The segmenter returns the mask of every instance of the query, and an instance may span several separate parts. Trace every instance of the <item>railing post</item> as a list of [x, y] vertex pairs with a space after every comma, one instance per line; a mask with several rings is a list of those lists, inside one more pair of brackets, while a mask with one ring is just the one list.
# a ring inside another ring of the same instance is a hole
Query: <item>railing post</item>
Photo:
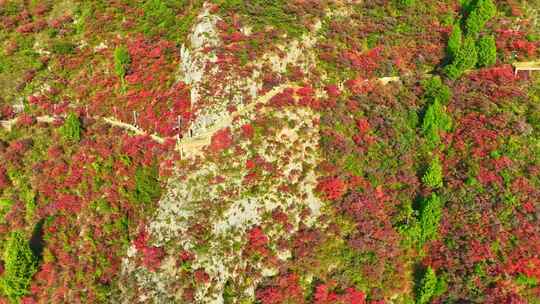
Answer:
[[138, 127], [137, 120], [137, 116], [138, 116], [136, 111], [133, 111], [133, 124], [137, 127]]

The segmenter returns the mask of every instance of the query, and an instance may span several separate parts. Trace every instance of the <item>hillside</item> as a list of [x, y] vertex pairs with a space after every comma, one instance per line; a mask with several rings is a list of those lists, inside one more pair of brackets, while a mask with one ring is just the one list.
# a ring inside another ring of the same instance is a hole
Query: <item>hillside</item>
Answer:
[[196, 303], [315, 304], [540, 303], [540, 27], [538, 20], [539, 0], [92, 0], [0, 0], [0, 303]]

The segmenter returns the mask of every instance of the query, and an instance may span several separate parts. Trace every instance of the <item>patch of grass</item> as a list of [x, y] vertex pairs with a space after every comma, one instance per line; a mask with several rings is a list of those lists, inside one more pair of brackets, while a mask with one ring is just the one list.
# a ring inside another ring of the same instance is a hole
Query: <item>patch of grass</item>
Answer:
[[137, 167], [135, 175], [135, 193], [134, 193], [136, 201], [147, 204], [150, 204], [154, 200], [160, 197], [161, 193], [161, 187], [159, 183], [158, 176], [158, 171], [157, 166], [153, 165], [148, 167]]
[[290, 10], [288, 7], [289, 1], [285, 0], [251, 0], [247, 1], [237, 0], [214, 0], [221, 8], [223, 13], [224, 12], [236, 11], [247, 17], [250, 23], [254, 26], [255, 30], [261, 30], [269, 26], [273, 27], [286, 33], [292, 37], [298, 37], [305, 33], [306, 29], [302, 24], [298, 15]]
[[62, 55], [73, 54], [75, 51], [76, 45], [72, 43], [68, 42], [66, 42], [60, 41], [62, 42], [57, 42], [52, 45], [52, 51], [57, 54]]
[[79, 118], [73, 113], [69, 113], [63, 125], [60, 129], [60, 133], [65, 140], [70, 141], [77, 142], [80, 140], [81, 136], [81, 124]]
[[202, 5], [202, 1], [198, 0], [145, 0], [140, 6], [143, 12], [142, 17], [138, 19], [139, 29], [145, 34], [151, 36], [157, 36], [161, 35], [170, 40], [179, 42], [183, 42], [195, 20], [199, 10]]

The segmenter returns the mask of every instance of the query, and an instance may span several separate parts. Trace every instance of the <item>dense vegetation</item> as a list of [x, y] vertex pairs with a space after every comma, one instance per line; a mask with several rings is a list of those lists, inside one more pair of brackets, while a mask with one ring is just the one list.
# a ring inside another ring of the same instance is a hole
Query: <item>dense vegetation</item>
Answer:
[[216, 295], [228, 303], [342, 303], [540, 303], [540, 75], [513, 71], [511, 63], [539, 60], [540, 31], [534, 24], [540, 1], [448, 0], [337, 1], [227, 0], [18, 1], [0, 1], [0, 253], [0, 303], [211, 303]]

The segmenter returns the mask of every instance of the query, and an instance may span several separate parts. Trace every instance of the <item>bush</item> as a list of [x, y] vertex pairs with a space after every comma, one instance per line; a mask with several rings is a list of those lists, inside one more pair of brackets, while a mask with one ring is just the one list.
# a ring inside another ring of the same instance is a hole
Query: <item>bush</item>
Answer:
[[114, 52], [114, 57], [115, 71], [118, 77], [122, 78], [123, 80], [126, 74], [130, 63], [131, 63], [131, 59], [128, 51], [126, 47], [124, 46], [117, 46]]
[[445, 68], [445, 74], [450, 78], [454, 80], [458, 78], [467, 70], [474, 68], [476, 65], [478, 56], [475, 44], [475, 40], [471, 36], [467, 36], [464, 40], [462, 46], [455, 55], [451, 64]]
[[435, 157], [431, 162], [427, 171], [424, 175], [422, 179], [423, 183], [427, 186], [433, 188], [438, 188], [442, 187], [443, 183], [443, 179], [442, 168], [440, 161], [438, 157]]
[[459, 24], [455, 24], [449, 37], [447, 48], [447, 52], [450, 58], [453, 60], [461, 47], [462, 43], [462, 32]]
[[416, 304], [424, 304], [429, 303], [431, 299], [435, 294], [437, 287], [437, 278], [434, 270], [430, 267], [428, 267], [424, 275], [419, 284], [417, 291], [417, 297]]
[[487, 35], [489, 36], [484, 36], [479, 39], [477, 43], [478, 59], [478, 65], [481, 67], [488, 67], [494, 65], [496, 62], [497, 55], [495, 39], [493, 35]]
[[69, 113], [63, 125], [60, 129], [60, 132], [64, 139], [70, 141], [78, 141], [80, 140], [81, 132], [81, 124], [78, 117], [73, 113]]
[[5, 268], [3, 276], [1, 278], [1, 286], [4, 293], [11, 301], [17, 303], [21, 297], [29, 293], [28, 290], [31, 280], [37, 269], [37, 260], [30, 248], [28, 243], [24, 238], [22, 233], [16, 231], [11, 233], [5, 246], [3, 259]]
[[420, 231], [419, 241], [420, 245], [424, 245], [427, 241], [432, 240], [437, 238], [439, 225], [442, 214], [442, 204], [440, 198], [434, 193], [428, 198], [423, 200], [420, 212], [419, 225], [420, 223]]
[[466, 20], [466, 28], [468, 36], [476, 36], [484, 27], [487, 21], [495, 16], [497, 9], [495, 5], [492, 0], [478, 0], [472, 9], [469, 15]]

